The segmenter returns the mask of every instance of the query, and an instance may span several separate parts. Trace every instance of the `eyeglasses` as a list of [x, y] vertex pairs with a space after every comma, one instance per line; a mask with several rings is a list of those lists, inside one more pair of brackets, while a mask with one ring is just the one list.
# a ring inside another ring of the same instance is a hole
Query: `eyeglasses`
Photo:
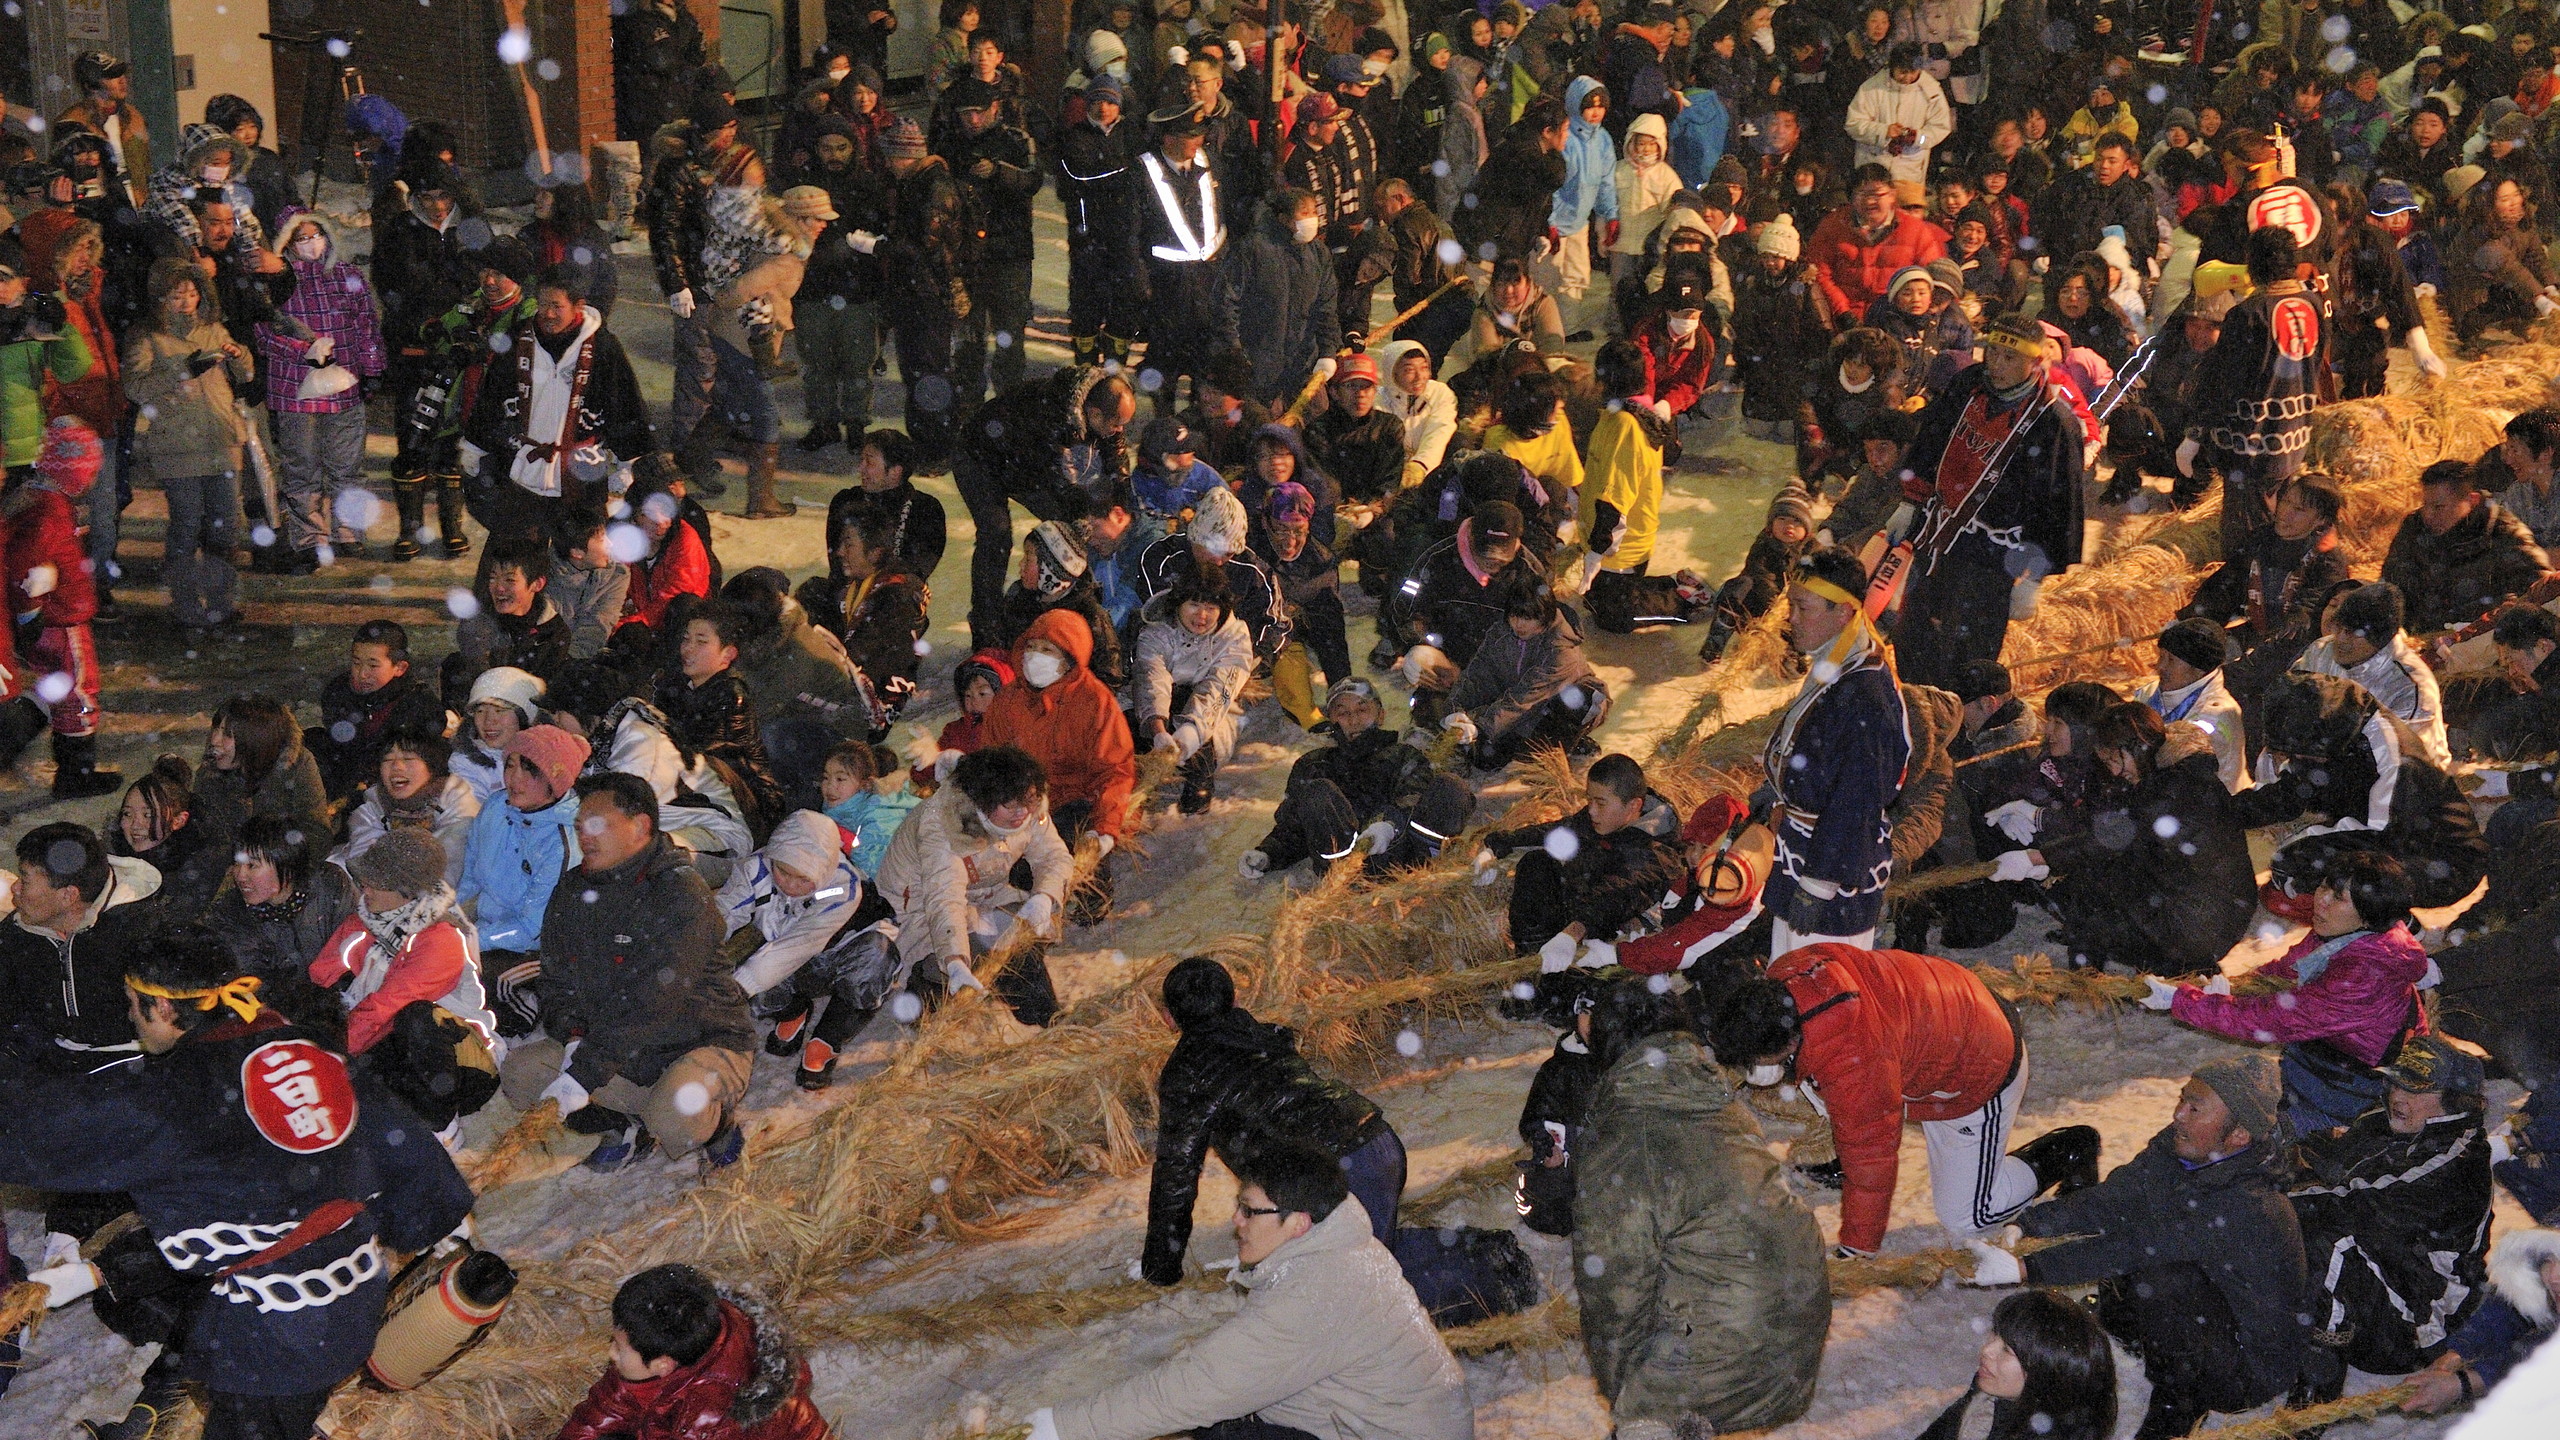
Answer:
[[1247, 1204], [1240, 1197], [1235, 1206], [1235, 1212], [1239, 1218], [1248, 1218], [1268, 1216], [1276, 1216], [1286, 1213], [1279, 1207], [1255, 1207]]

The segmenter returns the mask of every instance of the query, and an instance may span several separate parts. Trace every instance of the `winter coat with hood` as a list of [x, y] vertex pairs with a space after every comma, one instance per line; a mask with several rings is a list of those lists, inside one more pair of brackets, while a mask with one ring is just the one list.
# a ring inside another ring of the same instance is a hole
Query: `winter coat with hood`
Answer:
[[1507, 733], [1568, 686], [1587, 684], [1595, 673], [1583, 653], [1581, 619], [1572, 608], [1559, 605], [1554, 621], [1543, 631], [1524, 640], [1507, 623], [1488, 627], [1448, 700], [1452, 709], [1467, 712], [1488, 741]]
[[1593, 92], [1607, 93], [1596, 77], [1577, 76], [1567, 87], [1565, 99], [1568, 133], [1563, 153], [1565, 175], [1551, 202], [1545, 223], [1564, 235], [1579, 232], [1596, 220], [1607, 221], [1621, 218], [1616, 182], [1619, 152], [1605, 125], [1585, 119], [1581, 110]]
[[2172, 723], [2145, 778], [2130, 791], [2096, 809], [2087, 827], [2040, 838], [2039, 850], [2052, 872], [2104, 894], [2110, 906], [2152, 939], [2167, 973], [2209, 973], [2246, 932], [2257, 901], [2254, 863], [2220, 775], [2212, 743], [2192, 721]]
[[1240, 237], [1227, 253], [1224, 292], [1228, 332], [1245, 337], [1245, 351], [1252, 365], [1252, 392], [1259, 397], [1284, 397], [1302, 384], [1318, 360], [1336, 354], [1341, 337], [1336, 275], [1331, 254], [1320, 241], [1296, 242], [1291, 218], [1266, 207], [1250, 234]]
[[701, 1357], [658, 1380], [631, 1383], [609, 1366], [563, 1423], [558, 1440], [826, 1440], [834, 1431], [809, 1398], [811, 1374], [807, 1363], [790, 1346], [776, 1316], [743, 1295], [723, 1291], [719, 1305], [719, 1332]]
[[39, 455], [48, 414], [47, 401], [54, 384], [80, 381], [102, 368], [81, 327], [66, 323], [48, 336], [21, 334], [22, 338], [0, 345], [0, 463], [11, 469], [34, 464]]
[[1379, 408], [1396, 416], [1401, 423], [1406, 460], [1402, 483], [1412, 485], [1439, 466], [1456, 431], [1456, 400], [1451, 387], [1436, 378], [1426, 378], [1421, 392], [1406, 391], [1394, 378], [1398, 365], [1407, 354], [1428, 352], [1418, 341], [1394, 340], [1383, 346], [1379, 359], [1382, 382], [1379, 393]]
[[489, 949], [522, 952], [539, 951], [549, 901], [563, 874], [579, 864], [581, 852], [574, 834], [579, 797], [573, 790], [541, 810], [524, 811], [498, 796], [476, 816], [465, 845], [462, 881], [457, 887], [460, 902], [471, 907], [481, 943]]
[[1616, 168], [1614, 182], [1617, 213], [1622, 222], [1620, 234], [1609, 253], [1633, 256], [1642, 255], [1648, 242], [1668, 216], [1671, 199], [1682, 187], [1681, 178], [1669, 161], [1667, 125], [1658, 113], [1639, 114], [1627, 129], [1626, 150], [1631, 153], [1638, 138], [1650, 138], [1663, 148], [1652, 164], [1640, 164], [1630, 157], [1621, 159]]
[[[889, 724], [889, 715], [870, 677], [855, 666], [838, 636], [815, 624], [798, 599], [783, 596], [779, 624], [773, 632], [752, 639], [742, 648], [731, 672], [743, 684], [758, 722], [769, 727], [778, 718], [814, 718], [846, 738], [866, 739]], [[912, 691], [913, 662], [911, 653], [906, 668], [906, 691]]]
[[[1843, 125], [1855, 144], [1853, 164], [1883, 163], [1897, 182], [1926, 182], [1932, 151], [1950, 137], [1954, 124], [1951, 108], [1937, 79], [1923, 71], [1911, 84], [1901, 84], [1888, 68], [1868, 78], [1858, 89], [1847, 110]], [[1886, 150], [1888, 128], [1898, 125], [1916, 132], [1920, 138], [1898, 154]]]
[[[459, 234], [465, 211], [458, 198], [440, 229], [425, 217], [413, 184], [405, 180], [392, 183], [399, 209], [390, 226], [375, 235], [370, 274], [384, 306], [383, 332], [394, 353], [423, 345], [424, 327], [467, 298], [477, 285], [478, 265], [464, 246]], [[459, 177], [427, 171], [420, 176], [424, 184], [438, 184], [459, 196]]]
[[[1206, 635], [1195, 634], [1180, 622], [1171, 594], [1156, 597], [1146, 605], [1135, 651], [1132, 682], [1137, 720], [1165, 719], [1180, 758], [1187, 760], [1205, 745], [1222, 765], [1234, 752], [1242, 691], [1255, 665], [1250, 630], [1231, 613], [1222, 613], [1219, 623]], [[1176, 686], [1190, 686], [1188, 703], [1177, 714], [1174, 704]]]
[[[1445, 173], [1433, 175], [1431, 204], [1445, 219], [1455, 214], [1464, 196], [1474, 191], [1476, 179], [1490, 152], [1485, 121], [1474, 90], [1484, 74], [1484, 62], [1467, 54], [1455, 54], [1439, 82], [1445, 87], [1447, 112], [1437, 134], [1437, 160], [1447, 166]], [[1434, 83], [1425, 75], [1417, 83]]]
[[2432, 962], [2403, 924], [2382, 932], [2362, 931], [2330, 939], [2307, 933], [2280, 958], [2257, 973], [2291, 985], [2278, 994], [2216, 995], [2182, 987], [2171, 1008], [2173, 1018], [2207, 1032], [2250, 1043], [2295, 1045], [2323, 1041], [2365, 1066], [2380, 1065], [2405, 1030], [2427, 1028], [2418, 1006], [2418, 986], [2429, 974]]
[[[2304, 817], [2314, 820], [2287, 844], [2339, 832], [2379, 832], [2381, 845], [2405, 865], [2420, 909], [2448, 905], [2468, 894], [2485, 872], [2488, 849], [2466, 798], [2448, 771], [2430, 760], [2413, 730], [2351, 681], [2294, 672], [2270, 687], [2264, 747], [2286, 758], [2274, 777], [2232, 798], [2238, 822], [2248, 829]], [[2281, 687], [2306, 692], [2275, 703]]]
[[401, 937], [395, 949], [373, 931], [362, 908], [342, 922], [307, 968], [310, 981], [325, 989], [346, 983], [339, 1000], [347, 1009], [347, 1054], [362, 1054], [390, 1033], [401, 1010], [420, 1001], [442, 1009], [477, 1034], [483, 1043], [502, 1055], [504, 1047], [482, 983], [477, 938], [471, 923], [454, 908], [450, 887], [440, 887], [434, 897], [442, 907], [442, 916]]
[[[752, 997], [786, 981], [830, 942], [864, 899], [864, 884], [847, 855], [837, 822], [816, 811], [798, 810], [784, 817], [761, 850], [732, 869], [716, 896], [728, 935], [753, 926], [762, 941], [736, 968], [737, 984]], [[805, 898], [786, 895], [776, 885], [774, 867], [779, 863], [816, 882], [815, 890]]]
[[155, 927], [167, 920], [166, 905], [155, 900], [162, 878], [150, 866], [124, 859], [110, 864], [107, 886], [74, 918], [69, 935], [30, 925], [20, 914], [0, 923], [0, 995], [12, 1020], [42, 1030], [61, 1051], [133, 1053], [135, 1042], [124, 996], [124, 977], [132, 961], [145, 952]]
[[647, 1088], [676, 1060], [699, 1047], [746, 1053], [755, 1047], [744, 994], [720, 951], [725, 932], [719, 908], [685, 850], [664, 835], [653, 835], [642, 851], [607, 871], [579, 869], [575, 884], [555, 887], [543, 924], [542, 1022], [551, 1039], [584, 1038], [566, 1072], [592, 1093], [617, 1077]]
[[2560, 1331], [2560, 1319], [2542, 1276], [2542, 1266], [2560, 1257], [2560, 1229], [2522, 1229], [2503, 1233], [2491, 1252], [2487, 1269], [2489, 1296], [2446, 1346], [2488, 1386], [2494, 1386]]
[[[977, 917], [1016, 913], [1033, 895], [1046, 895], [1055, 906], [1063, 908], [1073, 877], [1074, 859], [1051, 820], [1048, 802], [1035, 805], [1029, 818], [1009, 832], [996, 829], [957, 785], [946, 784], [901, 822], [878, 869], [878, 888], [898, 919], [900, 951], [914, 961], [965, 959], [970, 955]], [[1028, 865], [1032, 884], [1026, 889], [1013, 885], [1016, 865]]]
[[344, 866], [369, 849], [394, 828], [423, 828], [433, 835], [446, 855], [446, 883], [460, 887], [469, 838], [482, 805], [469, 780], [449, 773], [442, 784], [406, 803], [391, 800], [378, 783], [364, 788], [361, 802], [348, 817], [348, 839], [329, 856], [330, 863]]
[[82, 419], [103, 436], [114, 435], [126, 408], [115, 328], [123, 316], [110, 317], [107, 308], [118, 250], [115, 225], [103, 225], [106, 254], [76, 286], [67, 282], [61, 266], [82, 216], [77, 210], [39, 211], [23, 220], [17, 229], [25, 251], [22, 272], [31, 279], [31, 290], [55, 291], [67, 310], [64, 333], [77, 333], [95, 362], [77, 374], [67, 369], [50, 374], [42, 392], [45, 419], [71, 415]]
[[1975, 975], [1960, 964], [1917, 953], [1825, 944], [1802, 947], [1772, 962], [1767, 976], [1784, 984], [1804, 1020], [1793, 1075], [1816, 1092], [1833, 1125], [1844, 1178], [1839, 1243], [1854, 1249], [1874, 1252], [1884, 1239], [1896, 1182], [1904, 1121], [1954, 1120], [1981, 1108], [2005, 1088], [2023, 1058], [2022, 1036], [2011, 1014]]
[[[376, 313], [374, 294], [361, 269], [341, 260], [335, 224], [319, 212], [294, 209], [280, 219], [272, 244], [292, 269], [295, 290], [281, 308], [282, 315], [297, 323], [303, 335], [276, 323], [259, 325], [258, 338], [267, 366], [267, 408], [278, 413], [334, 413], [363, 404], [358, 387], [330, 396], [302, 400], [298, 389], [314, 367], [306, 357], [315, 340], [326, 337], [334, 347], [331, 362], [363, 378], [381, 376], [387, 365], [384, 331]], [[303, 260], [293, 253], [291, 236], [306, 224], [315, 226], [329, 245], [320, 260]]]
[[2298, 1217], [2278, 1184], [2283, 1152], [2263, 1139], [2224, 1159], [2193, 1168], [2176, 1155], [2173, 1129], [2163, 1127], [2134, 1159], [2114, 1169], [2100, 1183], [2023, 1211], [2016, 1222], [2029, 1238], [2072, 1237], [2023, 1259], [2027, 1284], [2064, 1287], [2137, 1277], [2155, 1268], [2191, 1264], [2225, 1301], [2236, 1323], [2239, 1356], [2250, 1380], [2249, 1404], [2283, 1393], [2297, 1379], [2301, 1350], [2309, 1342], [2311, 1289]]
[[125, 393], [136, 409], [132, 450], [137, 478], [161, 483], [241, 471], [245, 427], [233, 390], [254, 378], [254, 361], [245, 350], [191, 377], [190, 359], [197, 354], [219, 355], [231, 336], [200, 309], [196, 322], [182, 334], [154, 325], [133, 335], [125, 348], [122, 368]]
[[2477, 1308], [2485, 1289], [2492, 1189], [2490, 1149], [2481, 1112], [2461, 1108], [2423, 1122], [2413, 1135], [2394, 1133], [2387, 1109], [2378, 1108], [2358, 1118], [2342, 1137], [2306, 1137], [2299, 1153], [2306, 1172], [2289, 1191], [2314, 1271], [2325, 1276], [2316, 1319], [2321, 1329], [2354, 1331], [2347, 1355], [2357, 1368], [2397, 1374], [2429, 1359]]
[[2495, 500], [2481, 499], [2470, 514], [2440, 534], [2431, 534], [2415, 511], [2403, 520], [2383, 562], [2381, 578], [2399, 587], [2407, 602], [2406, 630], [2415, 634], [2474, 622], [2509, 597], [2525, 592], [2551, 570], [2551, 561], [2522, 520]]
[[[1054, 808], [1083, 801], [1091, 806], [1090, 829], [1120, 838], [1135, 777], [1134, 749], [1125, 719], [1108, 687], [1091, 672], [1092, 636], [1081, 616], [1053, 610], [1033, 621], [1011, 655], [1017, 678], [1001, 690], [985, 715], [982, 745], [1016, 745], [1041, 762], [1047, 774], [1049, 805]], [[1068, 659], [1067, 672], [1045, 689], [1034, 687], [1021, 677], [1025, 643], [1043, 639]]]
[[231, 171], [220, 188], [235, 214], [236, 228], [232, 251], [243, 259], [252, 259], [265, 242], [265, 231], [251, 186], [245, 182], [251, 150], [214, 125], [193, 122], [182, 127], [182, 154], [172, 163], [151, 172], [145, 211], [168, 230], [183, 254], [192, 257], [201, 245], [201, 227], [187, 202], [203, 187], [202, 170], [218, 156], [228, 154]]
[[1059, 1440], [1135, 1440], [1199, 1429], [1250, 1414], [1268, 1426], [1308, 1432], [1322, 1440], [1470, 1440], [1474, 1433], [1464, 1374], [1430, 1323], [1393, 1256], [1374, 1237], [1370, 1218], [1355, 1197], [1346, 1197], [1307, 1233], [1286, 1241], [1257, 1265], [1237, 1271], [1235, 1283], [1247, 1292], [1242, 1308], [1218, 1330], [1159, 1365], [1094, 1395], [1053, 1408]]
[[1157, 1090], [1159, 1123], [1150, 1187], [1142, 1275], [1157, 1285], [1180, 1280], [1203, 1163], [1212, 1149], [1229, 1158], [1255, 1145], [1282, 1141], [1310, 1146], [1340, 1159], [1390, 1130], [1380, 1107], [1341, 1081], [1316, 1070], [1298, 1053], [1296, 1033], [1288, 1027], [1259, 1021], [1241, 1007], [1231, 1007], [1216, 1017], [1185, 1028], [1160, 1072]]
[[1601, 1076], [1577, 1141], [1576, 1278], [1584, 1346], [1596, 1384], [1622, 1426], [1640, 1418], [1677, 1426], [1686, 1416], [1705, 1416], [1717, 1433], [1779, 1425], [1803, 1413], [1811, 1399], [1831, 1315], [1825, 1248], [1816, 1220], [1785, 1184], [1779, 1164], [1713, 1056], [1688, 1035], [1662, 1033], [1633, 1043]]

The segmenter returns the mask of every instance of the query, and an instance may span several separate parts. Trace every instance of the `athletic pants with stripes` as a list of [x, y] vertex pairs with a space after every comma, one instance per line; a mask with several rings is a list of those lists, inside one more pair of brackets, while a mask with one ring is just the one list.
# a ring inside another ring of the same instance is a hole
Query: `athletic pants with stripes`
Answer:
[[1922, 1122], [1937, 1219], [1951, 1235], [1961, 1240], [2008, 1223], [2036, 1194], [2039, 1184], [2027, 1163], [2008, 1155], [2010, 1133], [2029, 1078], [2028, 1056], [2020, 1054], [2015, 1075], [2001, 1091], [1977, 1111], [1953, 1119]]

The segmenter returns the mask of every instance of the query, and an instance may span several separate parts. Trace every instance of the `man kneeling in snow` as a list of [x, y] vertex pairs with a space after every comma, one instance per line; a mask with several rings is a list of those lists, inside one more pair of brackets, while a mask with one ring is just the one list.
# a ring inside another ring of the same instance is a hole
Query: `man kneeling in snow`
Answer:
[[1472, 1412], [1462, 1372], [1429, 1322], [1393, 1256], [1374, 1238], [1369, 1216], [1349, 1192], [1340, 1163], [1321, 1150], [1278, 1144], [1235, 1159], [1240, 1184], [1234, 1218], [1239, 1264], [1235, 1281], [1248, 1292], [1242, 1310], [1217, 1331], [1173, 1358], [1099, 1393], [1030, 1415], [1031, 1440], [1134, 1440], [1186, 1433], [1231, 1440], [1472, 1440]]

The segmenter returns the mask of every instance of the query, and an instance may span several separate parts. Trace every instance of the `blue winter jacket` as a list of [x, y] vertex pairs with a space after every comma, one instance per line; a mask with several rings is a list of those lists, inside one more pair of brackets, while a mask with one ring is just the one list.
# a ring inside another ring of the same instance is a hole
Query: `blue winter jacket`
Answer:
[[1688, 104], [1669, 125], [1667, 159], [1687, 189], [1701, 189], [1726, 151], [1730, 130], [1730, 116], [1720, 97], [1711, 89], [1700, 87], [1684, 91]]
[[483, 808], [469, 832], [458, 902], [471, 906], [483, 950], [534, 951], [540, 946], [545, 910], [560, 876], [579, 862], [580, 854], [573, 835], [579, 797], [572, 792], [545, 809], [529, 813], [503, 801]]
[[1567, 88], [1565, 105], [1570, 121], [1563, 157], [1566, 163], [1566, 182], [1556, 191], [1548, 224], [1562, 234], [1583, 230], [1593, 219], [1608, 220], [1618, 219], [1615, 174], [1618, 158], [1614, 142], [1605, 127], [1587, 121], [1580, 112], [1587, 96], [1595, 90], [1605, 90], [1600, 81], [1590, 76], [1578, 76]]
[[826, 816], [854, 837], [848, 858], [866, 881], [877, 881], [879, 868], [894, 835], [908, 814], [921, 805], [924, 797], [906, 788], [885, 796], [876, 790], [864, 789], [825, 809]]

